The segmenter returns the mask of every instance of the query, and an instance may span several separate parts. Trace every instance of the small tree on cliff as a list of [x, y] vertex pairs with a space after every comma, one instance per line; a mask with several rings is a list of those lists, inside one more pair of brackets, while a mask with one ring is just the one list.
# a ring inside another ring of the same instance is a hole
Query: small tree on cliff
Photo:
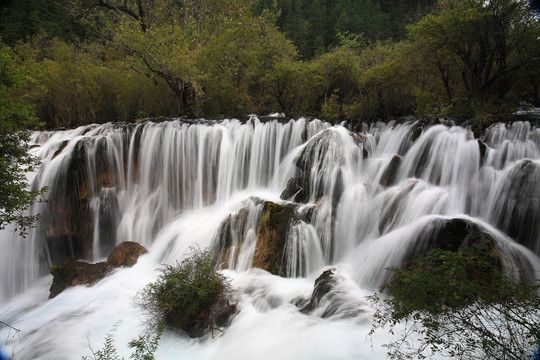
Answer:
[[512, 281], [500, 273], [500, 264], [492, 254], [487, 254], [473, 246], [463, 248], [456, 252], [436, 250], [424, 258], [401, 268], [391, 268], [394, 277], [383, 288], [385, 296], [373, 295], [370, 299], [376, 308], [371, 335], [379, 328], [388, 326], [391, 334], [397, 334], [398, 339], [386, 345], [389, 357], [395, 359], [429, 358], [439, 355], [460, 359], [527, 359], [540, 344], [540, 304], [539, 285]]

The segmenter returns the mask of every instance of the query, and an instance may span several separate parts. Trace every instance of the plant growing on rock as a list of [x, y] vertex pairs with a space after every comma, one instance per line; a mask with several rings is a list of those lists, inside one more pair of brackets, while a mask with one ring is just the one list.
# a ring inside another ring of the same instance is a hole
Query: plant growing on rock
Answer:
[[203, 251], [199, 249], [192, 249], [190, 255], [180, 263], [174, 266], [166, 265], [160, 270], [161, 274], [155, 282], [148, 284], [140, 295], [142, 305], [158, 322], [162, 321], [170, 328], [184, 331], [189, 337], [198, 337], [221, 326], [225, 326], [230, 318], [236, 311], [235, 305], [231, 303], [232, 299], [232, 291], [229, 283], [225, 276], [216, 270], [216, 263], [214, 254], [208, 251]]
[[377, 329], [387, 326], [390, 333], [398, 336], [397, 340], [386, 345], [389, 357], [393, 359], [429, 358], [440, 355], [460, 359], [526, 359], [540, 343], [540, 303], [539, 286], [534, 283], [513, 281], [502, 273], [500, 263], [493, 253], [482, 251], [479, 245], [463, 246], [457, 251], [434, 250], [425, 257], [400, 268], [390, 268], [394, 276], [382, 289], [385, 295], [375, 294], [369, 298], [375, 306], [374, 323], [370, 333], [372, 337]]

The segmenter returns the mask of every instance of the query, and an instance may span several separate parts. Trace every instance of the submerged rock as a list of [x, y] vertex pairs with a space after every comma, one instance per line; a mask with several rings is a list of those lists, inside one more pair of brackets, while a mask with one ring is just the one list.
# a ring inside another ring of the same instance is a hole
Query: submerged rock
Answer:
[[540, 255], [540, 242], [538, 241], [540, 234], [540, 164], [529, 160], [525, 160], [516, 164], [510, 172], [503, 185], [498, 191], [495, 204], [491, 219], [493, 223], [516, 241], [530, 249], [538, 255]]
[[402, 159], [399, 155], [394, 155], [388, 165], [384, 171], [383, 175], [381, 176], [380, 183], [383, 187], [387, 187], [392, 185], [395, 184], [396, 178], [398, 171]]
[[140, 256], [148, 252], [146, 248], [135, 242], [123, 242], [116, 247], [111, 253], [105, 262], [94, 263], [94, 264], [79, 260], [69, 259], [62, 265], [55, 265], [51, 266], [50, 271], [53, 276], [53, 281], [50, 290], [50, 294], [49, 298], [53, 298], [68, 287], [86, 284], [91, 285], [104, 278], [112, 269], [124, 266], [130, 267], [134, 265]]
[[297, 306], [300, 307], [300, 311], [305, 314], [318, 316], [322, 318], [344, 318], [355, 317], [364, 312], [364, 308], [365, 304], [359, 301], [357, 297], [353, 297], [349, 295], [343, 285], [343, 279], [337, 273], [335, 268], [324, 271], [315, 281], [314, 289], [309, 299], [297, 302]]
[[251, 206], [247, 206], [236, 213], [228, 216], [222, 223], [218, 232], [214, 249], [218, 255], [218, 265], [224, 268], [235, 265], [244, 246], [251, 246], [246, 242], [254, 240], [248, 237], [255, 235], [255, 240], [252, 266], [263, 269], [275, 275], [288, 276], [287, 261], [287, 244], [289, 231], [294, 223], [305, 220], [296, 210], [293, 204], [280, 204], [269, 201], [265, 201], [258, 199], [251, 199], [256, 202]]
[[315, 281], [314, 285], [314, 289], [308, 302], [300, 311], [307, 314], [311, 313], [315, 309], [317, 308], [322, 299], [328, 295], [336, 286], [338, 281], [336, 278], [335, 269], [330, 269], [323, 272]]

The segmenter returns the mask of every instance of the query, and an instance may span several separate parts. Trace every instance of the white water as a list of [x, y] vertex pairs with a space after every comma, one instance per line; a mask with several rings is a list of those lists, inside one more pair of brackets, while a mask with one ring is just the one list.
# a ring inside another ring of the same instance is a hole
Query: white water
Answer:
[[[254, 116], [246, 125], [236, 120], [190, 124], [180, 121], [126, 125], [89, 126], [67, 131], [34, 134], [35, 153], [45, 160], [34, 180], [35, 187], [48, 186], [50, 194], [63, 194], [69, 187], [69, 164], [76, 149], [86, 149], [78, 152], [84, 166], [83, 176], [89, 180], [89, 212], [93, 221], [91, 246], [82, 251], [76, 239], [67, 238], [62, 250], [47, 245], [47, 229], [54, 227], [55, 216], [44, 203], [33, 210], [43, 213], [43, 224], [27, 239], [15, 239], [10, 232], [0, 233], [0, 318], [22, 330], [17, 334], [3, 327], [0, 338], [17, 359], [78, 359], [101, 347], [106, 334], [113, 332], [117, 348], [128, 358], [127, 342], [138, 337], [144, 318], [133, 297], [157, 276], [156, 267], [181, 261], [191, 246], [214, 247], [221, 224], [230, 215], [249, 209], [248, 219], [237, 235], [237, 258], [230, 256], [228, 275], [239, 296], [240, 313], [222, 336], [195, 341], [166, 332], [157, 353], [157, 359], [385, 359], [385, 350], [380, 345], [389, 339], [383, 332], [376, 337], [372, 346], [367, 336], [370, 326], [370, 310], [364, 298], [387, 280], [386, 267], [400, 265], [409, 250], [423, 247], [422, 240], [442, 220], [456, 218], [466, 219], [492, 235], [509, 271], [524, 268], [538, 277], [540, 266], [540, 208], [539, 201], [540, 131], [526, 123], [493, 126], [483, 137], [488, 149], [483, 160], [477, 143], [468, 129], [438, 125], [426, 129], [413, 143], [410, 130], [418, 124], [376, 124], [359, 137], [340, 126], [332, 127], [320, 121], [261, 122]], [[47, 301], [52, 276], [46, 274], [48, 267], [63, 257], [81, 253], [91, 261], [103, 260], [114, 245], [127, 240], [137, 241], [150, 249], [133, 268], [120, 269], [92, 287], [80, 286], [68, 289], [55, 298]], [[294, 224], [288, 234], [286, 267], [289, 278], [278, 277], [252, 267], [261, 199], [297, 206], [297, 213], [311, 216]], [[314, 280], [328, 267], [337, 267], [342, 305], [330, 318], [320, 318], [327, 303], [308, 316], [298, 311], [294, 301], [311, 295]], [[298, 175], [296, 164], [309, 164], [304, 170], [306, 204], [295, 204], [279, 199], [289, 180]], [[378, 184], [394, 154], [403, 157], [393, 185], [386, 188]], [[105, 171], [119, 174], [115, 179], [101, 179]], [[529, 169], [529, 176], [521, 179], [521, 168]], [[521, 232], [512, 226], [518, 222]], [[518, 192], [510, 189], [522, 185]]]

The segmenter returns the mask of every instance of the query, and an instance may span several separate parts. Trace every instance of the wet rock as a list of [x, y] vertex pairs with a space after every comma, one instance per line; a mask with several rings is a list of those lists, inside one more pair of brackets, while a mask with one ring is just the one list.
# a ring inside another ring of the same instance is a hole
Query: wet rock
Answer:
[[115, 247], [106, 260], [106, 264], [111, 267], [120, 267], [124, 266], [129, 267], [135, 265], [141, 255], [148, 253], [148, 250], [143, 246], [135, 242], [127, 241], [122, 243]]
[[214, 251], [217, 255], [217, 259], [218, 267], [226, 269], [231, 261], [234, 265], [237, 261], [240, 249], [244, 243], [244, 235], [246, 231], [249, 210], [247, 207], [240, 209], [236, 214], [230, 214], [221, 224], [217, 234]]
[[411, 141], [414, 142], [420, 137], [423, 131], [423, 130], [422, 126], [418, 125], [414, 127], [411, 132]]
[[[70, 154], [63, 159], [64, 164], [48, 194], [48, 200], [43, 212], [41, 225], [52, 259], [53, 263], [62, 263], [69, 258], [93, 258], [94, 219], [91, 204], [94, 197], [100, 196], [100, 233], [108, 237], [103, 239], [103, 252], [109, 250], [116, 241], [114, 237], [115, 231], [109, 231], [116, 227], [118, 219], [118, 201], [114, 190], [120, 183], [120, 171], [107, 160], [107, 147], [105, 141], [98, 142], [92, 155], [96, 159], [93, 167], [89, 162], [88, 149], [92, 147], [92, 142], [88, 139], [81, 139], [73, 148]], [[59, 151], [66, 147], [63, 143]]]
[[[431, 250], [438, 249], [448, 251], [457, 252], [460, 248], [474, 246], [485, 255], [488, 255], [492, 262], [488, 268], [492, 270], [497, 269], [502, 270], [502, 258], [496, 246], [496, 239], [489, 233], [485, 231], [477, 224], [467, 219], [461, 218], [443, 219], [445, 218], [437, 218], [427, 224], [418, 235], [414, 247], [410, 247], [404, 258], [404, 262], [411, 262], [426, 256]], [[490, 274], [483, 274], [488, 277]]]
[[134, 242], [125, 242], [118, 245], [109, 256], [106, 262], [101, 262], [92, 264], [81, 260], [69, 259], [62, 265], [55, 265], [51, 266], [50, 271], [53, 276], [53, 281], [50, 290], [50, 294], [49, 298], [53, 298], [67, 288], [72, 286], [83, 285], [91, 285], [104, 278], [112, 269], [124, 266], [130, 267], [134, 265], [140, 256], [148, 252], [142, 245]]
[[[214, 249], [217, 254], [219, 267], [226, 268], [231, 264], [235, 265], [245, 243], [247, 234], [252, 231], [256, 234], [256, 241], [253, 259], [253, 267], [261, 268], [273, 274], [281, 276], [287, 276], [287, 247], [288, 235], [292, 224], [306, 220], [296, 209], [292, 204], [280, 204], [253, 198], [254, 204], [247, 206], [236, 213], [230, 215], [223, 221], [217, 234]], [[253, 214], [254, 219], [249, 220]]]
[[330, 269], [325, 271], [315, 280], [314, 289], [309, 299], [303, 302], [298, 302], [297, 305], [302, 313], [323, 318], [344, 318], [355, 317], [364, 312], [365, 304], [360, 301], [357, 296], [351, 296], [343, 286], [343, 279], [337, 273], [336, 269]]
[[487, 150], [487, 146], [482, 140], [478, 139], [477, 138], [477, 142], [479, 147], [481, 161], [484, 161]]
[[383, 187], [387, 187], [395, 184], [396, 177], [398, 172], [399, 166], [401, 163], [402, 158], [398, 155], [394, 155], [385, 170], [382, 176], [381, 175], [380, 183]]
[[399, 191], [396, 195], [393, 195], [386, 199], [379, 218], [379, 223], [378, 228], [381, 235], [393, 230], [396, 219], [400, 216], [398, 216], [405, 208], [404, 202], [414, 188], [417, 186], [418, 182], [415, 180], [409, 180]]
[[303, 307], [300, 311], [307, 314], [311, 313], [315, 309], [317, 308], [322, 299], [330, 293], [334, 289], [337, 284], [335, 269], [330, 269], [325, 271], [315, 280], [314, 289], [309, 300], [309, 303]]
[[[297, 170], [295, 175], [288, 181], [286, 189], [281, 194], [282, 199], [306, 204], [309, 200], [318, 199], [325, 195], [325, 191], [329, 191], [333, 189], [324, 189], [323, 184], [315, 179], [311, 179], [312, 174], [318, 174], [320, 177], [328, 167], [328, 156], [332, 156], [332, 163], [339, 163], [343, 161], [342, 156], [342, 148], [334, 146], [342, 143], [340, 136], [331, 130], [326, 130], [309, 140], [303, 150], [295, 161]], [[334, 196], [339, 196], [342, 194], [334, 194]]]
[[254, 255], [253, 266], [264, 269], [275, 275], [286, 276], [286, 269], [284, 263], [286, 252], [287, 235], [291, 222], [297, 219], [297, 215], [293, 208], [267, 201], [264, 205], [260, 220], [257, 226], [257, 243]]
[[530, 160], [524, 160], [514, 166], [505, 181], [504, 185], [501, 189], [494, 206], [494, 211], [491, 217], [493, 223], [516, 241], [530, 249], [538, 255], [540, 255], [540, 217], [540, 165]]

